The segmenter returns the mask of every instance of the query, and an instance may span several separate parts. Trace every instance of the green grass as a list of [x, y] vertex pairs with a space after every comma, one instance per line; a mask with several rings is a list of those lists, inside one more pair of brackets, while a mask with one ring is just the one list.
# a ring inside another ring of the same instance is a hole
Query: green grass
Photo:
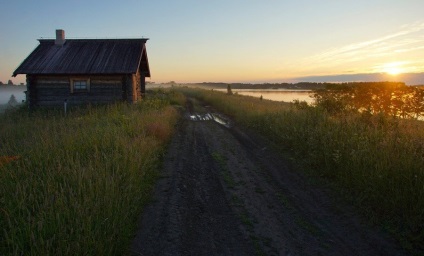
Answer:
[[0, 114], [1, 114], [11, 109], [11, 107], [7, 104], [0, 104]]
[[237, 184], [231, 175], [231, 174], [228, 169], [227, 162], [226, 164], [227, 159], [224, 156], [217, 152], [213, 152], [212, 155], [213, 159], [217, 162], [220, 168], [220, 173], [224, 181], [229, 188], [234, 188], [238, 185]]
[[32, 112], [22, 109], [15, 112], [8, 112], [0, 117], [0, 156], [19, 156], [18, 160], [0, 164], [0, 255], [114, 255], [127, 253], [137, 225], [137, 220], [145, 204], [149, 199], [150, 192], [159, 174], [160, 161], [168, 140], [171, 136], [179, 114], [171, 104], [180, 102], [183, 96], [177, 93], [149, 92], [147, 100], [135, 105], [119, 104], [71, 109], [65, 117], [61, 110], [43, 109]]
[[380, 225], [395, 234], [404, 247], [417, 251], [424, 251], [424, 122], [396, 119], [380, 115], [374, 116], [363, 114], [330, 115], [321, 109], [300, 104], [288, 104], [235, 95], [228, 95], [212, 91], [181, 89], [187, 95], [207, 102], [225, 114], [233, 117], [238, 123], [267, 137], [277, 144], [285, 153], [289, 152], [305, 170], [313, 176], [322, 177], [331, 183], [337, 191], [354, 204], [372, 222]]

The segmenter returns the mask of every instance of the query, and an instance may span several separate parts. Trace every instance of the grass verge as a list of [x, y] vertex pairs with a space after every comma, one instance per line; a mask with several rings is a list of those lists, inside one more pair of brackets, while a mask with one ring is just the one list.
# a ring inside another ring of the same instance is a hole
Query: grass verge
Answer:
[[0, 163], [0, 255], [110, 255], [125, 254], [133, 237], [139, 216], [158, 175], [158, 169], [165, 146], [172, 134], [179, 115], [176, 109], [170, 105], [182, 101], [183, 96], [177, 93], [151, 92], [146, 100], [137, 105], [119, 104], [71, 109], [65, 117], [61, 111], [52, 109], [41, 109], [30, 113], [23, 109], [15, 112], [8, 112], [0, 117], [0, 156], [7, 160]]
[[380, 115], [374, 116], [363, 114], [330, 115], [321, 109], [303, 104], [294, 104], [275, 102], [237, 95], [227, 95], [222, 93], [204, 90], [180, 89], [183, 93], [206, 102], [225, 114], [233, 117], [238, 123], [264, 135], [295, 157], [298, 162], [315, 176], [322, 177], [331, 182], [338, 191], [355, 204], [370, 221], [378, 224], [394, 234], [406, 249], [419, 253], [424, 252], [424, 122], [398, 119]]

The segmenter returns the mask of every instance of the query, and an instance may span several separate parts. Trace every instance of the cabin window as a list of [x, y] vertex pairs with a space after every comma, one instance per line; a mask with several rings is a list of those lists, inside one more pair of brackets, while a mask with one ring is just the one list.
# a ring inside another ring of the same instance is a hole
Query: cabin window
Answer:
[[83, 80], [78, 80], [74, 81], [74, 90], [87, 90], [87, 81]]
[[90, 83], [89, 79], [71, 79], [71, 93], [86, 92], [88, 92], [90, 88]]

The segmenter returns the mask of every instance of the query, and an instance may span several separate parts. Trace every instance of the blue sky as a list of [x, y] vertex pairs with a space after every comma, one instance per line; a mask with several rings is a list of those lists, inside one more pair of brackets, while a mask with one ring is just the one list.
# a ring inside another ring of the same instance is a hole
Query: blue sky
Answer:
[[226, 82], [285, 81], [297, 81], [303, 77], [323, 77], [344, 74], [389, 73], [388, 78], [397, 79], [397, 73], [424, 73], [424, 1], [420, 0], [298, 0], [294, 1], [262, 0], [216, 0], [212, 1], [192, 0], [167, 1], [163, 0], [140, 1], [76, 0], [72, 1], [30, 0], [0, 0], [1, 12], [0, 21], [0, 81], [6, 82], [11, 78], [15, 83], [24, 82], [26, 76], [10, 77], [14, 70], [38, 44], [37, 38], [54, 38], [56, 29], [64, 29], [67, 38], [108, 38], [145, 37], [150, 38], [147, 47], [152, 76], [151, 81], [162, 82], [173, 80], [179, 82], [221, 81]]

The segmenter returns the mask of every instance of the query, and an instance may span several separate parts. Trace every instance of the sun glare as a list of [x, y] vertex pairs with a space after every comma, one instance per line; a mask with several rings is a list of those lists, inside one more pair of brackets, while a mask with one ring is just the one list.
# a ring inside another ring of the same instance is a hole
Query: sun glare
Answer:
[[390, 75], [395, 76], [403, 72], [402, 63], [396, 62], [392, 63], [389, 63], [384, 65], [383, 68], [383, 72], [384, 72]]

